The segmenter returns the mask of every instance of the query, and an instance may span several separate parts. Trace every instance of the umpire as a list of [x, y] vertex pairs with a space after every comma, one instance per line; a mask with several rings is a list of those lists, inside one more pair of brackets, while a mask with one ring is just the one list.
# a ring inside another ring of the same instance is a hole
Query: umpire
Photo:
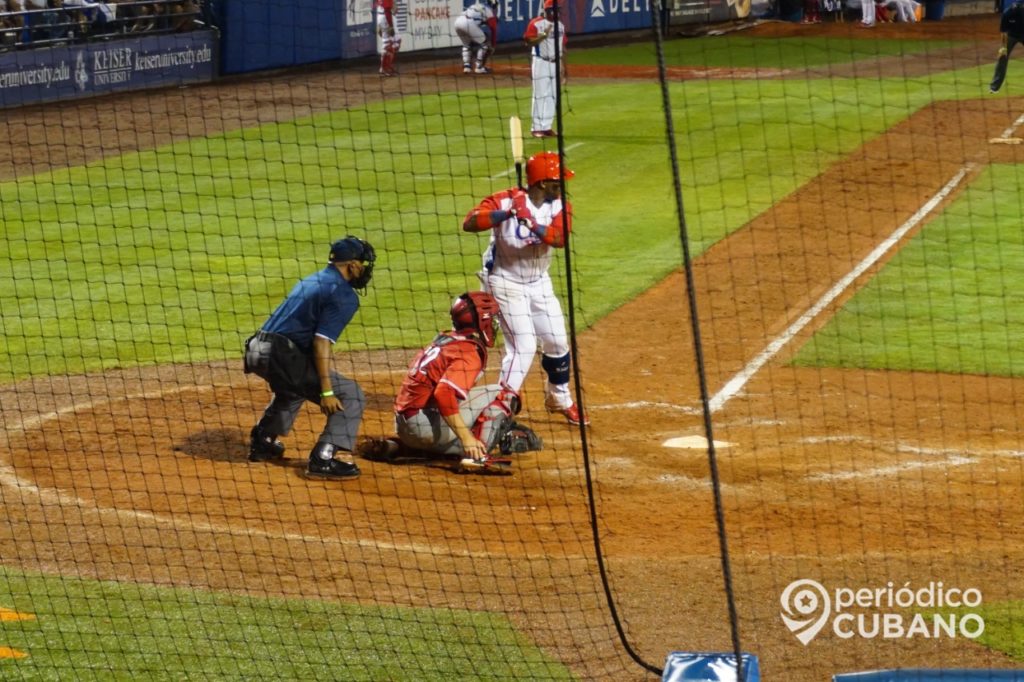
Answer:
[[993, 78], [990, 85], [990, 93], [997, 93], [1002, 85], [1007, 73], [1009, 57], [1016, 45], [1024, 41], [1024, 3], [1020, 0], [1010, 0], [1005, 4], [1000, 21], [1000, 29], [1002, 36], [1002, 43], [998, 53], [998, 57]]
[[349, 236], [332, 243], [328, 267], [299, 281], [256, 334], [246, 341], [244, 362], [246, 373], [253, 373], [267, 381], [273, 393], [272, 400], [251, 432], [249, 460], [253, 462], [275, 461], [283, 458], [285, 448], [277, 437], [288, 434], [304, 401], [316, 403], [328, 420], [309, 456], [306, 478], [339, 479], [355, 478], [361, 473], [354, 463], [334, 458], [337, 451], [351, 453], [365, 406], [364, 394], [356, 382], [333, 370], [332, 346], [360, 307], [356, 291], [365, 289], [371, 279], [375, 258], [375, 251], [367, 241]]

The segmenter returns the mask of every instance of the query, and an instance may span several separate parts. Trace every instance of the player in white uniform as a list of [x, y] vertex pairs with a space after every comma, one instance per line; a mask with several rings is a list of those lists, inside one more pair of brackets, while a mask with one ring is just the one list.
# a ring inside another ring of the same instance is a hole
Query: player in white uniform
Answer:
[[383, 76], [397, 76], [397, 71], [394, 67], [394, 62], [401, 45], [401, 37], [397, 34], [394, 24], [394, 0], [374, 0], [377, 34], [381, 41], [380, 51], [381, 55], [379, 73]]
[[557, 24], [559, 37], [559, 43], [555, 42], [555, 0], [545, 0], [543, 16], [532, 18], [523, 35], [524, 42], [531, 48], [532, 98], [531, 130], [534, 137], [546, 137], [555, 136], [553, 125], [556, 109], [557, 78], [556, 59], [561, 63], [563, 80], [565, 80], [565, 64], [564, 60], [567, 40], [564, 24], [559, 20]]
[[[562, 309], [548, 272], [553, 248], [564, 248], [571, 221], [571, 205], [562, 199], [561, 158], [556, 152], [541, 152], [531, 157], [526, 164], [527, 190], [516, 187], [489, 196], [468, 214], [463, 224], [464, 232], [491, 231], [490, 243], [484, 255], [484, 268], [480, 274], [486, 291], [497, 300], [502, 313], [501, 324], [505, 342], [505, 353], [502, 363], [501, 383], [518, 394], [531, 367], [539, 341], [542, 353], [542, 366], [547, 375], [545, 406], [550, 411], [562, 414], [571, 424], [590, 423], [574, 402], [569, 389], [570, 369], [569, 346]], [[565, 179], [573, 177], [573, 172], [565, 168]]]
[[455, 20], [454, 28], [462, 44], [463, 72], [483, 74], [491, 72], [486, 64], [488, 58], [494, 51], [497, 40], [497, 19], [496, 14], [497, 0], [477, 1], [465, 9]]

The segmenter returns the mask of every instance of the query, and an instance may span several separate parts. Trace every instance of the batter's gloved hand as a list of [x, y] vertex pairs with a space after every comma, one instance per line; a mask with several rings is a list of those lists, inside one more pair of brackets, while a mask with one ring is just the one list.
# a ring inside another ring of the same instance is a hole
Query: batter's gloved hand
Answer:
[[532, 229], [533, 221], [533, 211], [529, 204], [528, 198], [526, 192], [518, 192], [513, 197], [513, 203], [510, 211], [511, 215], [518, 219], [520, 224], [525, 224]]

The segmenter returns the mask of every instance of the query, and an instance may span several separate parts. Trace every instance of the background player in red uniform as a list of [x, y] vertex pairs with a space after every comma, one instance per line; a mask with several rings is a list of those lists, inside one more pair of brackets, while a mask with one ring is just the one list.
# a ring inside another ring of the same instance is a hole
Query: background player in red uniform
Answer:
[[395, 27], [393, 14], [394, 0], [375, 0], [377, 33], [381, 40], [381, 53], [379, 73], [383, 76], [397, 76], [397, 71], [394, 67], [394, 62], [401, 45], [401, 37], [397, 35]]
[[[487, 361], [487, 349], [494, 346], [499, 306], [492, 296], [481, 291], [461, 294], [449, 309], [454, 329], [441, 333], [414, 357], [394, 404], [396, 429], [401, 446], [412, 450], [450, 456], [461, 456], [458, 470], [491, 473], [510, 473], [507, 469], [509, 460], [488, 454], [499, 446], [499, 440], [515, 426], [512, 417], [517, 408], [515, 395], [497, 384], [474, 386], [483, 376]], [[371, 459], [392, 460], [400, 446], [394, 440], [377, 443], [377, 451], [366, 456]]]

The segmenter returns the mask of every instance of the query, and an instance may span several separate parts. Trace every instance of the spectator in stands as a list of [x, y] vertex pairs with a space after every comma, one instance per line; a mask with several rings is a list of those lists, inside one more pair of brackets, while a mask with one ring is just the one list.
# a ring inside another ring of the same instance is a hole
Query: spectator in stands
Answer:
[[92, 0], [64, 0], [64, 8], [71, 13], [72, 20], [79, 26], [75, 30], [81, 35], [104, 33], [109, 32], [108, 28], [114, 20], [114, 10], [107, 2], [96, 2]]
[[26, 9], [32, 11], [26, 15], [28, 25], [31, 27], [30, 35], [32, 42], [51, 42], [66, 38], [72, 25], [70, 16], [63, 10], [63, 0], [26, 0]]
[[22, 30], [24, 26], [24, 16], [20, 13], [25, 9], [23, 0], [0, 0], [0, 48], [10, 47], [22, 41]]
[[200, 10], [198, 3], [193, 0], [181, 0], [171, 3], [168, 7], [168, 21], [170, 30], [176, 32], [184, 32], [194, 30], [195, 26]]

